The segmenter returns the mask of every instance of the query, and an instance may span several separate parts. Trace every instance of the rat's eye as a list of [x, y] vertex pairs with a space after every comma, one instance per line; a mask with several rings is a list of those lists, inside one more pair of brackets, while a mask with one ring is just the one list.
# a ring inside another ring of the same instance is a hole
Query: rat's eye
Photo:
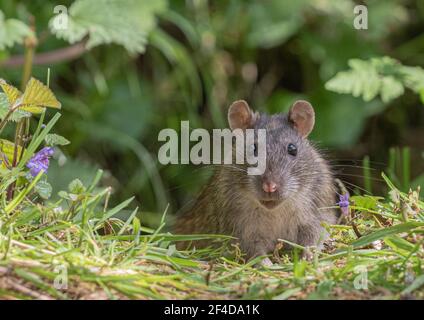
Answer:
[[297, 148], [294, 144], [290, 143], [291, 144], [288, 144], [287, 150], [290, 155], [295, 156], [297, 155]]

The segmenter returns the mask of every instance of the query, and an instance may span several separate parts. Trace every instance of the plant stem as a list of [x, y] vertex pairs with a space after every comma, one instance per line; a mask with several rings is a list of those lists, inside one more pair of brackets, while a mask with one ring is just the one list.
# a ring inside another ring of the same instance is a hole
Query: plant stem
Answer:
[[[68, 47], [58, 49], [51, 51], [38, 54], [34, 56], [33, 65], [50, 65], [56, 63], [60, 63], [73, 60], [78, 58], [86, 52], [86, 40], [82, 41]], [[0, 62], [0, 67], [10, 68], [17, 67], [24, 64], [25, 56], [20, 55], [18, 56], [13, 56], [7, 60]]]
[[21, 90], [24, 91], [25, 87], [31, 76], [34, 54], [36, 43], [36, 38], [34, 37], [30, 37], [26, 39], [25, 44], [25, 56], [23, 72], [21, 86]]
[[[34, 33], [30, 36], [25, 39], [25, 54], [24, 67], [22, 77], [21, 88], [22, 92], [23, 92], [31, 76], [35, 49], [37, 45], [37, 39], [35, 35], [35, 26], [34, 19], [32, 19], [31, 23]], [[18, 150], [19, 146], [22, 146], [22, 154], [24, 149], [26, 141], [26, 137], [29, 132], [29, 119], [21, 119], [18, 123], [16, 127], [15, 136], [14, 157], [13, 155], [12, 167], [15, 167], [20, 159], [18, 159]], [[7, 198], [10, 201], [13, 197], [16, 183], [14, 182], [8, 187]]]

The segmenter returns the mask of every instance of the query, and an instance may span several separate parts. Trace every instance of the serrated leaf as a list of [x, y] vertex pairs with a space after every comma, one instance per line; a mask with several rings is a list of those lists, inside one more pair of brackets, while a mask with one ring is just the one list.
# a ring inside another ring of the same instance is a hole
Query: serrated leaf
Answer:
[[35, 78], [31, 78], [28, 83], [22, 96], [22, 101], [19, 102], [21, 106], [20, 109], [26, 111], [33, 113], [41, 113], [44, 109], [44, 107], [47, 107], [60, 109], [61, 105], [51, 90], [41, 82]]
[[[12, 142], [4, 139], [0, 139], [0, 149], [1, 155], [0, 155], [2, 162], [5, 160], [10, 164], [13, 160], [14, 156], [15, 144]], [[22, 146], [18, 146], [17, 153], [17, 157], [19, 158], [21, 154], [22, 150]], [[6, 159], [4, 159], [5, 155]]]
[[5, 20], [3, 12], [0, 9], [0, 50], [3, 50], [8, 47], [11, 47], [16, 44], [22, 44], [26, 37], [33, 35], [32, 31], [27, 25], [20, 21], [15, 19], [9, 19]]
[[46, 200], [50, 198], [52, 193], [52, 186], [46, 181], [39, 180], [35, 186], [35, 190], [39, 195], [42, 198]]
[[[25, 117], [30, 116], [31, 112], [33, 114], [42, 113], [46, 107], [61, 109], [61, 105], [49, 88], [35, 78], [31, 78], [28, 83], [23, 94], [16, 88], [8, 84], [2, 79], [0, 79], [0, 85], [6, 95], [9, 102], [8, 108], [18, 107], [13, 114], [11, 120], [15, 120]], [[5, 113], [4, 108], [1, 114], [7, 114], [8, 110]]]
[[[0, 119], [3, 120], [8, 113], [10, 109], [10, 105], [7, 97], [5, 93], [0, 93]], [[11, 114], [11, 115], [8, 119], [9, 121], [13, 121], [17, 122], [23, 118], [32, 116], [31, 115], [31, 113], [18, 109]]]
[[0, 86], [6, 95], [9, 102], [10, 106], [13, 106], [18, 98], [23, 94], [14, 86], [8, 84], [4, 79], [0, 79]]
[[325, 84], [325, 89], [339, 93], [351, 94], [355, 97], [361, 97], [365, 101], [369, 101], [380, 95], [382, 102], [387, 103], [395, 99], [403, 94], [406, 87], [419, 94], [424, 90], [424, 68], [404, 66], [396, 60], [389, 57], [380, 57], [367, 60], [353, 59], [349, 60], [348, 64], [351, 69], [347, 71], [343, 71], [338, 73]]
[[424, 91], [424, 69], [420, 67], [415, 67], [403, 66], [401, 69], [401, 73], [404, 77], [404, 81], [407, 87], [416, 92], [419, 94]]
[[[155, 14], [165, 9], [166, 2], [162, 0], [151, 1], [129, 0], [124, 1], [114, 0], [100, 0], [96, 1], [88, 0], [76, 0], [68, 10], [67, 21], [63, 21], [63, 16], [59, 14], [52, 18], [49, 23], [50, 30], [58, 37], [72, 43], [80, 41], [87, 36], [87, 49], [103, 44], [115, 43], [124, 46], [130, 53], [140, 53], [144, 52], [148, 34], [153, 29], [156, 24]], [[66, 22], [66, 28], [62, 25]]]
[[8, 112], [10, 104], [9, 103], [7, 97], [4, 93], [0, 93], [0, 118], [3, 119], [4, 115]]
[[85, 192], [86, 190], [86, 188], [81, 181], [82, 180], [77, 179], [73, 179], [75, 180], [71, 181], [68, 187], [69, 192], [73, 194], [81, 194]]
[[47, 145], [51, 146], [60, 145], [62, 146], [70, 144], [70, 141], [68, 140], [62, 136], [55, 134], [47, 134], [45, 138], [45, 141]]
[[[18, 99], [22, 94], [18, 89], [11, 85], [7, 83], [4, 79], [0, 79], [0, 86], [4, 93], [0, 93], [0, 119], [4, 119], [4, 118], [9, 112], [11, 107], [15, 104]], [[18, 108], [12, 113], [8, 119], [9, 121], [13, 121], [17, 122], [23, 118], [32, 116], [30, 115], [32, 114], [24, 110]]]
[[368, 69], [363, 75], [362, 88], [362, 96], [365, 101], [370, 101], [376, 97], [378, 95], [381, 88], [381, 83], [379, 80], [379, 76], [376, 71], [372, 69]]
[[400, 96], [404, 93], [404, 88], [401, 82], [397, 80], [393, 77], [391, 76], [387, 76], [389, 77], [385, 77], [381, 80], [382, 82], [381, 95], [382, 101], [386, 103]]
[[355, 80], [355, 78], [353, 74], [349, 72], [340, 72], [336, 74], [336, 76], [331, 79], [325, 84], [325, 88], [328, 90], [333, 91], [339, 93], [343, 93], [347, 94], [352, 92], [352, 85]]

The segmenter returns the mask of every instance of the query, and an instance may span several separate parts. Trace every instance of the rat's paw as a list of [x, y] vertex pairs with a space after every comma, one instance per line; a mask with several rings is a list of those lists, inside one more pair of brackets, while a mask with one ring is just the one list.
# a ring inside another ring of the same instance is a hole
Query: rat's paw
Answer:
[[314, 248], [309, 247], [305, 247], [305, 248], [302, 253], [301, 258], [307, 261], [312, 261], [314, 257], [313, 251], [312, 249]]

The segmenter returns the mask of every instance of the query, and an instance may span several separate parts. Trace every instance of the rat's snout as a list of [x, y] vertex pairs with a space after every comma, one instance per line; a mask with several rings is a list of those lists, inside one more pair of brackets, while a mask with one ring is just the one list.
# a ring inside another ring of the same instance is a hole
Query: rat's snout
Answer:
[[275, 182], [271, 181], [263, 181], [262, 187], [265, 192], [268, 193], [272, 193], [276, 191], [277, 189], [277, 184]]

